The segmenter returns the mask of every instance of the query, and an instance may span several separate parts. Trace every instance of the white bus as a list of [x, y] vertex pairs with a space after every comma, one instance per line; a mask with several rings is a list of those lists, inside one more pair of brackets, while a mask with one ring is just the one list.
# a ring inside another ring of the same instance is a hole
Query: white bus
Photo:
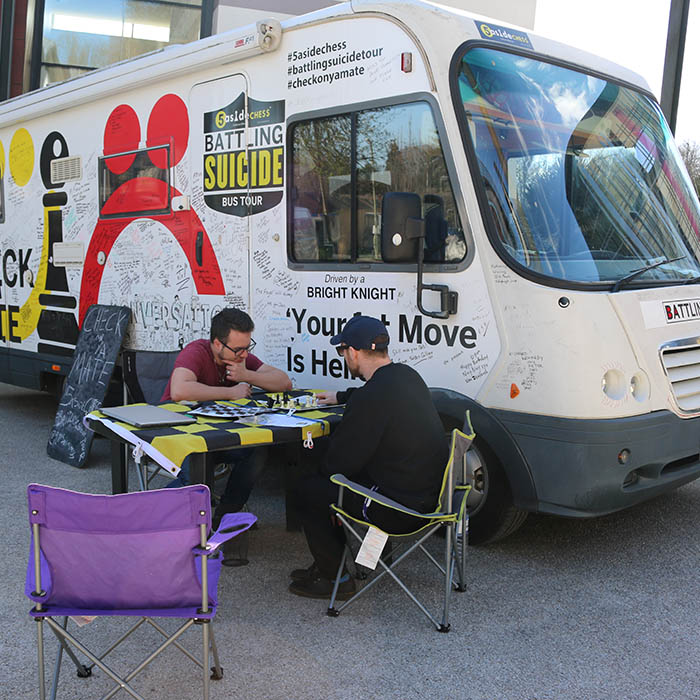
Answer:
[[612, 513], [689, 482], [700, 475], [700, 207], [664, 117], [643, 79], [629, 70], [549, 39], [425, 2], [355, 0], [281, 23], [271, 20], [117, 64], [0, 104], [0, 381], [47, 389], [67, 371], [82, 318], [91, 303], [127, 304], [133, 313], [125, 345], [134, 349], [171, 351], [208, 332], [211, 315], [228, 304], [248, 308], [256, 323], [257, 355], [289, 372], [298, 387], [342, 388], [351, 380], [327, 341], [356, 312], [379, 316], [390, 326], [392, 359], [415, 366], [431, 387], [447, 429], [459, 424], [469, 408], [478, 435], [473, 455], [472, 543], [498, 539], [517, 529], [529, 511], [581, 517]]

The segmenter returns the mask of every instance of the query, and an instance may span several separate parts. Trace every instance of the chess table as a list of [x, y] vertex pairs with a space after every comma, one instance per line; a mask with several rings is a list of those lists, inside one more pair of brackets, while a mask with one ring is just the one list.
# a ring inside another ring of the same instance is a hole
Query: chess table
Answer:
[[[293, 413], [308, 423], [303, 427], [256, 425], [255, 415], [260, 412], [249, 410], [256, 408], [269, 412], [267, 397], [276, 395], [256, 394], [254, 399], [240, 399], [233, 402], [208, 402], [241, 409], [233, 416], [214, 416], [196, 415], [196, 422], [190, 424], [139, 428], [107, 417], [97, 410], [84, 417], [86, 423], [94, 432], [112, 440], [112, 493], [125, 493], [128, 489], [128, 448], [138, 450], [175, 475], [185, 458], [191, 456], [190, 478], [192, 483], [205, 483], [212, 489], [214, 478], [214, 460], [206, 458], [215, 452], [234, 448], [296, 443], [300, 445], [311, 435], [312, 440], [328, 435], [342, 418], [343, 406], [324, 407], [324, 405]], [[177, 413], [191, 412], [192, 407], [177, 403], [164, 403], [161, 407]], [[313, 392], [296, 391], [288, 393], [293, 399]], [[289, 409], [280, 409], [278, 413], [287, 414]]]

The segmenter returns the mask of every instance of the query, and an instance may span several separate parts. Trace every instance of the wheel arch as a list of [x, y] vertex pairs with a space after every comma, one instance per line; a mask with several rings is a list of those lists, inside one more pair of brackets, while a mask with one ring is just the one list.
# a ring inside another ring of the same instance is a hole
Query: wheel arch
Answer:
[[507, 476], [512, 493], [514, 506], [524, 510], [537, 511], [537, 500], [536, 491], [529, 464], [509, 431], [490, 411], [471, 398], [449, 389], [430, 387], [433, 402], [445, 427], [450, 429], [463, 425], [465, 411], [469, 410], [472, 426], [476, 435], [485, 441], [499, 460]]

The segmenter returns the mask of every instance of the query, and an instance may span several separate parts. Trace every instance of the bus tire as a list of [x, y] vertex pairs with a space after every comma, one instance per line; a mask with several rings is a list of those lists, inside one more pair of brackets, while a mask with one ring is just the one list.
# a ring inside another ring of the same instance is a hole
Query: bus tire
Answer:
[[61, 399], [65, 385], [66, 379], [66, 375], [47, 373], [43, 373], [41, 381], [41, 388], [57, 400]]
[[469, 545], [482, 545], [503, 539], [516, 531], [525, 522], [528, 512], [515, 507], [507, 476], [499, 460], [486, 442], [477, 436], [468, 454], [468, 467], [473, 477], [473, 489], [481, 498], [470, 497], [468, 501], [469, 507]]

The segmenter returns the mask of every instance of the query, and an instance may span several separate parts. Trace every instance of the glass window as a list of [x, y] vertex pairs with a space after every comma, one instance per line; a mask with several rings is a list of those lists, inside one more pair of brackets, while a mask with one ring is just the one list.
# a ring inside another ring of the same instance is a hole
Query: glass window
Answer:
[[62, 79], [159, 49], [170, 44], [186, 43], [198, 39], [201, 19], [201, 0], [184, 2], [153, 0], [103, 0], [98, 3], [81, 0], [45, 0], [40, 87]]
[[437, 224], [429, 227], [430, 234], [425, 241], [425, 261], [430, 262], [455, 262], [464, 259], [466, 247], [435, 122], [429, 105], [424, 102], [408, 103], [297, 123], [292, 130], [293, 176], [291, 186], [293, 206], [292, 251], [295, 260], [301, 262], [381, 262], [381, 218], [383, 195], [388, 192], [409, 192], [418, 194], [423, 204], [422, 216], [432, 216]]
[[170, 212], [170, 146], [159, 146], [152, 148], [107, 156], [99, 158], [99, 168], [100, 218], [113, 218], [147, 214], [164, 214]]
[[295, 125], [292, 132], [293, 174], [293, 257], [299, 261], [323, 261], [344, 262], [351, 260], [351, 123], [349, 115], [306, 121]]
[[645, 95], [603, 79], [527, 57], [518, 56], [491, 49], [477, 48], [466, 53], [460, 64], [458, 84], [488, 208], [487, 213], [501, 246], [516, 262], [538, 273], [566, 281], [615, 283], [624, 278], [636, 282], [676, 282], [700, 275], [700, 208], [667, 125], [657, 104]]
[[50, 84], [66, 80], [88, 73], [91, 69], [87, 69], [75, 67], [69, 67], [57, 65], [42, 64], [41, 68], [40, 83], [42, 87]]

